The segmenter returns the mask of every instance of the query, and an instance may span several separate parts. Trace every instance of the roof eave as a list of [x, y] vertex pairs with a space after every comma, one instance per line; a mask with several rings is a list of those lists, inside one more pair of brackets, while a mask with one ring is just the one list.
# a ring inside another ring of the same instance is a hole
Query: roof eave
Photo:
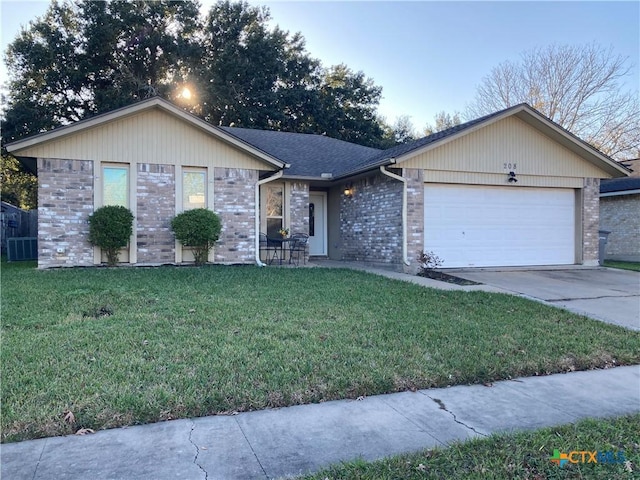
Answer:
[[618, 196], [629, 195], [640, 194], [640, 189], [631, 189], [629, 190], [622, 190], [600, 193], [599, 197], [605, 197]]
[[357, 175], [368, 172], [372, 170], [377, 170], [381, 166], [385, 166], [390, 165], [396, 163], [397, 159], [390, 157], [388, 157], [371, 164], [354, 169], [334, 176], [332, 180], [340, 180]]

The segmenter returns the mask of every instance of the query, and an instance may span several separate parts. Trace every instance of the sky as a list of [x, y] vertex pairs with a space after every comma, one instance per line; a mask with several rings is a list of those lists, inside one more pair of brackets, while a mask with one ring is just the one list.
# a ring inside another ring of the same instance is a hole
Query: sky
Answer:
[[[517, 61], [523, 51], [553, 44], [575, 44], [596, 43], [629, 59], [630, 75], [624, 88], [640, 91], [640, 1], [605, 2], [579, 1], [555, 2], [500, 1], [496, 2], [430, 1], [389, 2], [379, 1], [249, 1], [250, 5], [266, 5], [270, 10], [273, 24], [292, 33], [300, 31], [305, 38], [308, 52], [327, 66], [344, 63], [355, 71], [362, 71], [384, 90], [379, 112], [391, 124], [401, 115], [409, 116], [415, 127], [421, 129], [432, 121], [437, 112], [462, 112], [473, 100], [477, 86], [492, 68], [505, 61]], [[1, 44], [3, 52], [24, 25], [46, 11], [49, 2], [0, 0]], [[6, 80], [7, 72], [3, 63], [0, 74], [3, 84]], [[204, 13], [214, 1], [201, 0]]]

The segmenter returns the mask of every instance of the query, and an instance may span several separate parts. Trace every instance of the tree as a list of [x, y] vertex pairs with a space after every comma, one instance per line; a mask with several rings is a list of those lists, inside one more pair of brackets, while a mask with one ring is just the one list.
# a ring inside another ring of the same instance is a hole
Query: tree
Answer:
[[578, 46], [553, 45], [524, 52], [519, 62], [505, 62], [494, 68], [478, 87], [474, 102], [468, 107], [467, 116], [478, 117], [520, 103], [526, 102], [563, 127], [613, 158], [620, 159], [628, 158], [637, 154], [637, 146], [640, 142], [640, 103], [638, 91], [624, 90], [624, 82], [631, 71], [626, 58], [615, 54], [612, 48], [606, 49], [594, 44]]
[[[7, 48], [6, 61], [10, 74], [8, 95], [2, 123], [2, 143], [8, 142], [121, 107], [156, 94], [173, 101], [213, 124], [331, 135], [349, 141], [377, 147], [383, 136], [383, 129], [376, 115], [382, 89], [361, 72], [354, 72], [344, 65], [325, 68], [305, 50], [304, 38], [299, 34], [291, 35], [277, 27], [271, 28], [268, 8], [224, 0], [214, 4], [204, 20], [200, 18], [198, 1], [148, 0], [97, 1], [91, 0], [54, 0], [45, 15], [30, 23]], [[195, 94], [190, 104], [180, 102], [180, 90], [187, 84]]]
[[12, 156], [8, 154], [2, 154], [0, 169], [0, 182], [1, 196], [2, 200], [26, 210], [37, 208], [37, 178], [31, 173], [26, 171], [22, 165]]
[[424, 130], [424, 135], [430, 135], [447, 129], [458, 125], [462, 123], [459, 112], [456, 112], [452, 115], [445, 112], [441, 111], [434, 116], [435, 125], [427, 124]]
[[172, 98], [176, 85], [188, 79], [193, 68], [191, 64], [198, 56], [195, 36], [198, 30], [198, 3], [193, 1], [178, 2], [167, 0], [148, 2], [136, 0], [109, 2], [54, 0], [44, 16], [31, 22], [6, 49], [6, 64], [10, 73], [9, 90], [2, 127], [2, 141], [7, 142], [111, 110], [157, 94]]

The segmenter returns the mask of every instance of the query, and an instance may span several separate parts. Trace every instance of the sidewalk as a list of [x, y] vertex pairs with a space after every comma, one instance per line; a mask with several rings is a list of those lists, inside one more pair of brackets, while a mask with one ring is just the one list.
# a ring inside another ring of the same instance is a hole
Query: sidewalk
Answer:
[[58, 437], [1, 445], [1, 478], [18, 480], [27, 479], [267, 479], [310, 472], [340, 461], [361, 458], [372, 460], [391, 455], [446, 445], [451, 442], [508, 430], [532, 429], [573, 422], [586, 417], [609, 417], [640, 412], [640, 366], [624, 367], [497, 382], [492, 386], [460, 386], [376, 396], [358, 400], [345, 400], [238, 414], [234, 416], [216, 416], [100, 431], [92, 435]]

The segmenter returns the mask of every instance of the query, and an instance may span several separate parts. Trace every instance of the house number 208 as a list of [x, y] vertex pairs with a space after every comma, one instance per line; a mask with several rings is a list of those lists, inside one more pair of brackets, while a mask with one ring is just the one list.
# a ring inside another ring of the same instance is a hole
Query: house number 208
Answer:
[[504, 163], [504, 169], [506, 170], [515, 171], [517, 168], [517, 164], [515, 163]]

